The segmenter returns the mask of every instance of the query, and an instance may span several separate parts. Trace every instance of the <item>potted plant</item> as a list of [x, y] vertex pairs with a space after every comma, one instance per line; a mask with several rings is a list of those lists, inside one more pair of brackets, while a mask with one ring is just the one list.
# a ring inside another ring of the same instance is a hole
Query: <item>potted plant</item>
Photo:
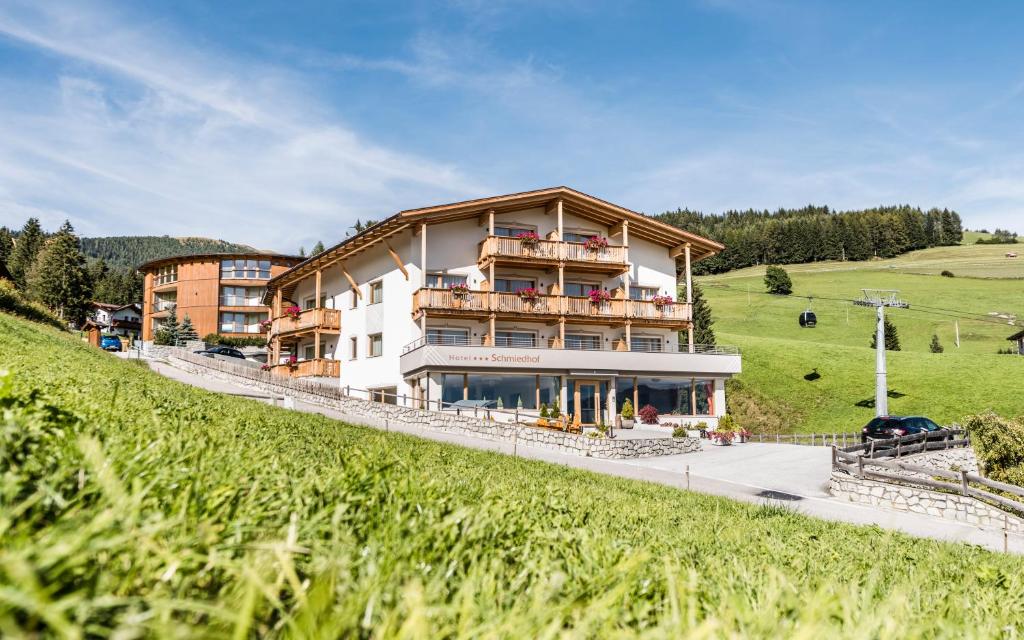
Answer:
[[648, 404], [641, 408], [638, 414], [640, 419], [643, 424], [651, 425], [655, 425], [659, 424], [659, 418], [658, 411], [653, 406]]
[[607, 248], [609, 245], [607, 238], [595, 235], [587, 239], [584, 243], [584, 247], [586, 250], [595, 252]]
[[666, 308], [670, 308], [675, 302], [671, 296], [667, 295], [656, 295], [651, 299], [656, 308], [661, 309]]
[[634, 408], [630, 399], [627, 398], [623, 404], [620, 416], [621, 416], [621, 428], [626, 429], [631, 429], [634, 427], [635, 419], [635, 415]]
[[549, 419], [550, 415], [546, 403], [541, 403], [537, 425], [543, 427], [549, 427]]
[[270, 371], [273, 367], [269, 364], [264, 363], [260, 366], [260, 370], [263, 371]]
[[449, 290], [457, 301], [467, 298], [470, 290], [468, 284], [463, 282], [449, 283]]
[[300, 307], [296, 305], [292, 305], [284, 309], [284, 314], [294, 320], [298, 319], [302, 311]]
[[297, 366], [298, 361], [297, 356], [293, 354], [287, 358], [286, 363], [290, 370], [294, 370]]
[[714, 446], [728, 446], [732, 444], [734, 432], [721, 430], [721, 426], [716, 429], [708, 432], [708, 436]]
[[268, 320], [260, 321], [260, 327], [262, 332], [267, 332], [271, 330], [273, 324], [272, 320]]
[[529, 302], [536, 302], [540, 295], [539, 291], [535, 288], [531, 287], [517, 289], [517, 293], [522, 300]]
[[704, 421], [700, 421], [687, 429], [687, 436], [697, 438], [703, 437], [706, 432], [708, 428], [708, 424]]
[[521, 243], [524, 248], [533, 248], [538, 245], [540, 238], [536, 232], [532, 231], [525, 231], [517, 234], [516, 237]]
[[734, 431], [733, 443], [746, 443], [752, 434], [749, 430], [741, 427], [736, 431]]
[[605, 290], [593, 289], [589, 291], [588, 296], [591, 302], [595, 305], [605, 303], [611, 300], [611, 293]]

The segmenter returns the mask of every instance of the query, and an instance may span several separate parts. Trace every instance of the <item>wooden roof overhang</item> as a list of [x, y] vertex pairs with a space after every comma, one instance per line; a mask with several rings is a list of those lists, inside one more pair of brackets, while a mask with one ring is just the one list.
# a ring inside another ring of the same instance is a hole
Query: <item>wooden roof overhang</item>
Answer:
[[724, 249], [724, 245], [636, 212], [567, 187], [562, 186], [538, 190], [491, 197], [402, 211], [282, 273], [268, 282], [265, 303], [270, 304], [275, 290], [280, 289], [286, 300], [292, 294], [298, 282], [315, 272], [343, 262], [373, 245], [407, 229], [416, 228], [423, 223], [436, 224], [469, 219], [481, 219], [491, 211], [497, 214], [544, 206], [549, 214], [560, 199], [564, 212], [611, 227], [618, 225], [624, 221], [629, 221], [629, 235], [663, 246], [678, 258], [686, 245], [690, 246], [691, 260], [696, 261], [713, 255]]

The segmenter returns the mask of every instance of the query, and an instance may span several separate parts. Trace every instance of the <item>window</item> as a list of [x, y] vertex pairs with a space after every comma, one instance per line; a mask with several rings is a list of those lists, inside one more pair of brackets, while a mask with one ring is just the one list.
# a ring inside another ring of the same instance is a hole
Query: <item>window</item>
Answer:
[[398, 399], [397, 392], [397, 387], [385, 387], [369, 390], [371, 401], [390, 404], [397, 404]]
[[178, 279], [178, 264], [160, 267], [155, 274], [154, 286], [159, 286], [176, 282]]
[[227, 312], [220, 313], [220, 333], [250, 333], [254, 334], [261, 333], [259, 323], [266, 319], [266, 315], [261, 313]]
[[537, 346], [537, 338], [536, 334], [532, 332], [514, 331], [495, 331], [495, 346], [504, 347], [516, 347], [533, 348]]
[[223, 306], [262, 306], [262, 300], [265, 293], [265, 289], [261, 287], [250, 287], [222, 286], [220, 290], [220, 304]]
[[383, 300], [383, 281], [378, 281], [370, 284], [369, 291], [370, 294], [368, 304], [380, 304]]
[[577, 334], [565, 334], [565, 349], [592, 350], [599, 350], [601, 347], [601, 336], [597, 335]]
[[601, 288], [600, 284], [596, 283], [566, 282], [565, 285], [564, 295], [579, 297], [587, 297], [591, 290], [600, 290]]
[[661, 339], [656, 337], [638, 336], [631, 336], [630, 344], [630, 348], [632, 351], [655, 352], [664, 351]]
[[656, 287], [636, 286], [630, 286], [629, 295], [631, 300], [650, 300], [657, 295], [658, 290]]
[[357, 308], [358, 304], [358, 298], [359, 300], [358, 292], [355, 288], [350, 291], [350, 308], [353, 309]]
[[498, 292], [502, 292], [513, 293], [521, 289], [530, 288], [536, 288], [536, 281], [531, 279], [496, 278], [492, 290]]
[[[309, 297], [304, 300], [303, 305], [303, 310], [310, 310], [316, 308], [315, 301], [315, 297]], [[321, 295], [319, 307], [322, 308], [326, 307], [326, 302], [327, 298], [326, 295]]]
[[468, 276], [460, 274], [434, 273], [428, 273], [425, 287], [434, 288], [448, 289], [450, 285], [457, 284], [468, 284]]
[[382, 334], [379, 333], [368, 336], [368, 357], [378, 357], [382, 355]]
[[709, 415], [713, 414], [714, 380], [694, 380], [695, 391], [696, 411], [696, 415]]
[[313, 360], [315, 357], [315, 345], [306, 345], [303, 349], [303, 355], [305, 360]]
[[358, 357], [358, 340], [356, 336], [352, 336], [350, 339], [350, 359], [355, 361]]
[[536, 375], [510, 375], [468, 374], [467, 378], [468, 400], [500, 400], [496, 408], [509, 410], [513, 410], [519, 407], [526, 409], [536, 409]]
[[446, 406], [464, 399], [464, 394], [465, 374], [447, 374], [442, 374], [442, 403]]
[[270, 279], [270, 260], [252, 259], [229, 259], [221, 261], [221, 279]]
[[574, 231], [565, 231], [564, 234], [563, 241], [570, 242], [582, 243], [586, 242], [589, 238], [600, 235], [600, 233], [596, 231], [591, 231], [578, 230]]
[[[561, 378], [556, 376], [539, 376], [539, 388], [540, 402], [547, 405], [549, 409], [560, 396]], [[564, 413], [565, 407], [559, 407]]]
[[427, 343], [434, 345], [465, 345], [469, 344], [469, 333], [468, 329], [454, 328], [427, 328]]
[[[635, 410], [649, 404], [655, 407], [659, 414], [668, 415], [690, 415], [709, 416], [714, 414], [714, 380], [666, 378], [636, 378], [636, 397]], [[624, 401], [628, 398], [632, 401], [634, 392], [633, 379], [628, 377], [619, 377], [616, 382], [617, 405], [620, 411]]]
[[530, 231], [536, 231], [536, 226], [523, 225], [512, 223], [500, 224], [496, 224], [494, 230], [494, 235], [504, 237], [515, 237], [522, 233]]

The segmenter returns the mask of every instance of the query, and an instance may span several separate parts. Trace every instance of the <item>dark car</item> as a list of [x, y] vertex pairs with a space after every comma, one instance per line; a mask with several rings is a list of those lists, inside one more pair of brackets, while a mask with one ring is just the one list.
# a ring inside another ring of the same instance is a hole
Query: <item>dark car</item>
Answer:
[[106, 335], [101, 337], [100, 344], [100, 348], [106, 351], [122, 351], [122, 343], [118, 336], [114, 335]]
[[239, 350], [229, 347], [219, 346], [215, 346], [204, 350], [200, 350], [195, 352], [197, 354], [212, 358], [216, 355], [226, 356], [234, 358], [245, 359], [244, 354]]
[[899, 437], [925, 432], [930, 432], [942, 430], [941, 426], [927, 418], [919, 416], [882, 416], [872, 419], [862, 430], [862, 442], [866, 443], [871, 440], [887, 440]]

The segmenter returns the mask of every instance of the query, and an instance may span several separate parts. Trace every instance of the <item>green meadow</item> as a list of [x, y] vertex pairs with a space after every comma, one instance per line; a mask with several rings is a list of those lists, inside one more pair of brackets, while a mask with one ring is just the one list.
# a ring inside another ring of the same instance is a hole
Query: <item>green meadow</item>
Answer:
[[[854, 263], [828, 262], [785, 266], [794, 283], [793, 296], [773, 296], [764, 294], [764, 268], [750, 268], [698, 279], [713, 309], [719, 343], [740, 345], [744, 354], [744, 372], [737, 378], [732, 409], [748, 426], [765, 431], [800, 432], [849, 431], [859, 429], [873, 414], [875, 355], [869, 346], [875, 327], [875, 310], [845, 302], [862, 297], [861, 289], [898, 289], [911, 308], [886, 311], [898, 330], [903, 351], [888, 353], [891, 414], [923, 414], [947, 423], [969, 413], [989, 409], [1008, 415], [1024, 414], [1024, 398], [1016, 391], [1024, 371], [1024, 358], [996, 354], [1012, 344], [1005, 339], [1024, 325], [1024, 258], [1005, 258], [1014, 245], [969, 245], [920, 250], [895, 259]], [[797, 317], [808, 307], [817, 314], [817, 328], [800, 328]], [[937, 335], [945, 352], [936, 355], [928, 349], [933, 335]], [[952, 271], [954, 277], [939, 276], [942, 270]], [[955, 345], [958, 321], [960, 346]]]
[[894, 532], [810, 519], [782, 506], [758, 506], [376, 431], [186, 387], [87, 346], [69, 335], [0, 313], [0, 437], [0, 636], [13, 637], [586, 638], [764, 637], [979, 638], [1019, 636], [1024, 598], [1024, 559], [965, 546], [914, 539]]

